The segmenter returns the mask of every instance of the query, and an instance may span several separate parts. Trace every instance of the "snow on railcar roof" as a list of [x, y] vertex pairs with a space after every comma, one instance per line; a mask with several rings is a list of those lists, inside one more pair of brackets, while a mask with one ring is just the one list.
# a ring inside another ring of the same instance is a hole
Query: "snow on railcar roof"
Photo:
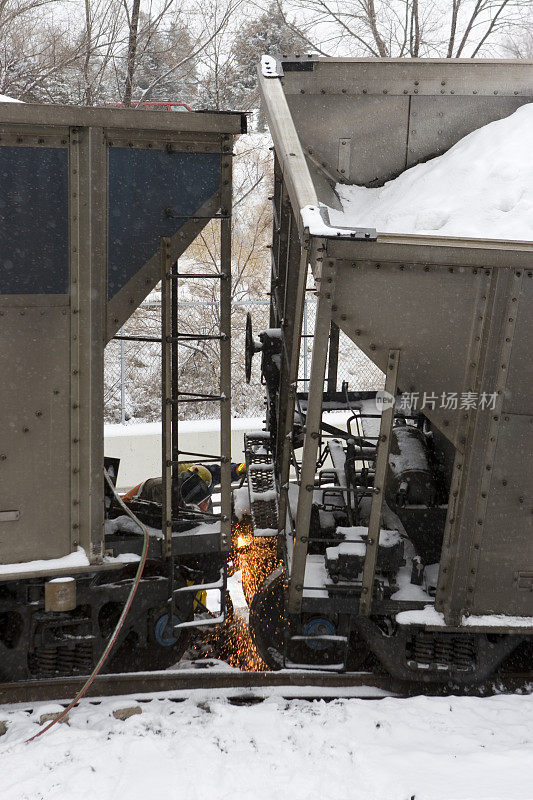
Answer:
[[418, 234], [526, 241], [533, 241], [533, 102], [521, 107], [511, 115], [479, 128], [460, 140], [444, 154], [410, 168], [378, 188], [340, 184], [335, 185], [343, 210], [328, 208], [331, 225], [349, 227], [375, 227], [379, 233]]

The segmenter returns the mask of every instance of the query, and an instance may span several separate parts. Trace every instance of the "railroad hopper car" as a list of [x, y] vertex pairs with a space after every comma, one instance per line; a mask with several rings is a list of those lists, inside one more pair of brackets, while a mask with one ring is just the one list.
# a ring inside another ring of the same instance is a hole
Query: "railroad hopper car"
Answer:
[[[515, 61], [340, 59], [309, 56], [265, 57], [258, 75], [263, 104], [274, 142], [275, 169], [270, 328], [256, 338], [248, 331], [247, 362], [259, 351], [267, 397], [267, 429], [246, 435], [251, 514], [256, 536], [276, 536], [283, 566], [271, 572], [250, 608], [252, 635], [260, 653], [272, 667], [291, 666], [339, 670], [377, 662], [397, 679], [467, 683], [487, 679], [504, 661], [528, 650], [533, 632], [533, 370], [531, 356], [533, 316], [533, 242], [381, 232], [372, 227], [332, 224], [327, 209], [341, 209], [337, 183], [377, 187], [415, 165], [444, 153], [473, 130], [508, 116], [533, 99], [533, 62]], [[339, 341], [366, 355], [384, 374], [384, 391], [361, 392], [337, 380]], [[310, 379], [304, 385], [299, 379], [304, 301], [310, 290], [317, 298]], [[491, 403], [438, 403], [443, 396], [489, 398]], [[328, 422], [324, 412], [344, 412], [345, 426]], [[413, 399], [434, 398], [420, 410]]]
[[[211, 218], [221, 219], [221, 319], [221, 395], [229, 396], [229, 322], [231, 243], [231, 187], [233, 139], [245, 128], [245, 117], [229, 113], [146, 114], [123, 109], [63, 107], [0, 103], [0, 357], [2, 381], [0, 396], [0, 681], [90, 673], [114, 628], [130, 592], [143, 544], [143, 533], [118, 504], [112, 488], [118, 464], [107, 460], [108, 483], [104, 478], [103, 406], [104, 398], [103, 362], [104, 348], [156, 284], [162, 279], [163, 319], [162, 344], [163, 396], [163, 502], [137, 502], [133, 511], [149, 526], [147, 562], [128, 618], [109, 663], [115, 669], [165, 667], [179, 659], [191, 626], [223, 620], [227, 552], [230, 546], [229, 402], [221, 403], [221, 460], [222, 506], [219, 514], [197, 514], [180, 510], [170, 486], [179, 461], [201, 459], [199, 454], [181, 455], [177, 435], [177, 403], [198, 398], [181, 396], [175, 380], [180, 335], [177, 315], [177, 259]], [[220, 598], [220, 613], [207, 612], [201, 601], [207, 583]]]

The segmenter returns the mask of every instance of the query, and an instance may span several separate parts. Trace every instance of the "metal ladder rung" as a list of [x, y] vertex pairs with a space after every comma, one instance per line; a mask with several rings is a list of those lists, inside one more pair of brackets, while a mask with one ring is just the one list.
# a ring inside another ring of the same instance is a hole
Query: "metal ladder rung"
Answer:
[[[178, 455], [181, 455], [197, 457], [204, 460], [207, 463], [211, 461], [226, 463], [228, 462], [228, 457], [224, 456], [201, 453], [190, 451], [186, 451], [178, 450]], [[183, 462], [180, 460], [167, 460], [167, 466], [178, 466]]]
[[193, 393], [179, 393], [178, 398], [167, 398], [166, 401], [169, 404], [176, 404], [188, 402], [224, 402], [226, 399], [224, 395], [204, 395]]
[[213, 340], [226, 341], [228, 337], [226, 333], [220, 334], [186, 334], [178, 333], [177, 336], [166, 336], [166, 342], [170, 343], [184, 341], [209, 341]]
[[183, 278], [188, 279], [211, 279], [226, 280], [226, 276], [222, 274], [218, 273], [171, 273], [167, 275], [167, 279], [179, 279]]
[[185, 628], [193, 628], [210, 626], [219, 624], [224, 623], [226, 618], [224, 613], [218, 616], [208, 619], [185, 622], [173, 626], [173, 630], [176, 631]]
[[112, 338], [115, 340], [127, 341], [148, 342], [161, 343], [162, 339], [159, 337], [137, 336], [133, 335], [116, 335]]
[[224, 586], [223, 574], [217, 581], [207, 584], [199, 584], [183, 586], [178, 588], [174, 590], [173, 594], [184, 593], [188, 593], [192, 592], [194, 593], [201, 592], [213, 589], [222, 589]]

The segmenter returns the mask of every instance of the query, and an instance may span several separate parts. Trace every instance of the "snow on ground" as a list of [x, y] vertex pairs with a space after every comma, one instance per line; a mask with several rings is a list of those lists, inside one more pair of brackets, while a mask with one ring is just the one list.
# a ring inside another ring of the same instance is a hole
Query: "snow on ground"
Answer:
[[351, 800], [529, 800], [533, 797], [532, 765], [533, 761], [533, 696], [498, 696], [491, 698], [427, 698], [367, 700], [300, 701], [271, 698], [257, 705], [237, 706], [207, 694], [177, 703], [165, 698], [142, 704], [142, 713], [123, 721], [113, 719], [112, 710], [134, 704], [132, 700], [104, 699], [99, 706], [84, 700], [70, 715], [69, 724], [58, 725], [27, 746], [22, 741], [39, 730], [38, 720], [43, 711], [56, 710], [56, 706], [34, 704], [32, 714], [20, 708], [7, 712], [0, 707], [0, 719], [8, 720], [8, 731], [0, 740], [3, 800], [138, 800], [160, 797], [193, 800], [329, 800], [336, 797]]
[[408, 170], [379, 188], [337, 185], [337, 189], [344, 211], [328, 209], [332, 226], [364, 226], [377, 228], [378, 232], [438, 234], [445, 236], [476, 237], [510, 240], [533, 240], [533, 102], [523, 106], [509, 117], [491, 123], [471, 133], [442, 155]]

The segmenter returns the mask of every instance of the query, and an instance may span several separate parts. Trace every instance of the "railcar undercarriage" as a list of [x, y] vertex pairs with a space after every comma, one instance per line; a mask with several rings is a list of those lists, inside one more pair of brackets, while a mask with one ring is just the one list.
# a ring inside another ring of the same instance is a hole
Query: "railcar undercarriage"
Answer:
[[[72, 607], [63, 609], [61, 595], [52, 607], [46, 597], [46, 587], [55, 581], [49, 574], [26, 579], [6, 581], [0, 585], [0, 682], [90, 674], [112, 633], [130, 593], [142, 547], [142, 537], [136, 524], [115, 504], [109, 509], [106, 524], [106, 561], [103, 569], [70, 570], [71, 578], [55, 578], [60, 593], [65, 581], [74, 582]], [[149, 527], [148, 559], [125, 626], [118, 638], [103, 671], [112, 672], [165, 669], [179, 661], [190, 641], [193, 627], [222, 624], [225, 618], [227, 554], [220, 551], [216, 524], [206, 524], [205, 515], [183, 514], [173, 526], [171, 559], [163, 557], [164, 539], [161, 530], [161, 504], [141, 502], [133, 505], [136, 516]], [[171, 623], [169, 597], [173, 597], [173, 617]]]
[[[344, 386], [339, 398], [324, 400], [328, 411], [346, 411], [346, 430], [323, 423], [312, 499], [301, 613], [292, 616], [287, 610], [288, 580], [292, 567], [294, 523], [298, 505], [298, 480], [292, 479], [287, 489], [289, 532], [278, 539], [285, 563], [267, 578], [252, 602], [250, 617], [251, 635], [260, 655], [271, 668], [301, 668], [335, 670], [356, 670], [379, 663], [394, 677], [406, 680], [463, 684], [485, 680], [525, 638], [519, 635], [492, 634], [479, 631], [439, 630], [440, 619], [432, 629], [423, 621], [424, 609], [434, 605], [447, 508], [449, 481], [437, 433], [423, 415], [396, 408], [392, 430], [385, 494], [382, 508], [373, 592], [372, 614], [365, 618], [357, 613], [364, 589], [363, 574], [374, 485], [377, 448], [380, 426], [378, 393], [353, 393]], [[248, 435], [249, 461], [268, 451], [265, 440], [253, 434]], [[300, 425], [305, 426], [306, 395], [299, 395]], [[419, 624], [409, 624], [409, 612], [423, 612]], [[261, 501], [260, 493], [252, 493], [251, 511]], [[301, 469], [295, 451], [293, 464], [297, 474]]]

